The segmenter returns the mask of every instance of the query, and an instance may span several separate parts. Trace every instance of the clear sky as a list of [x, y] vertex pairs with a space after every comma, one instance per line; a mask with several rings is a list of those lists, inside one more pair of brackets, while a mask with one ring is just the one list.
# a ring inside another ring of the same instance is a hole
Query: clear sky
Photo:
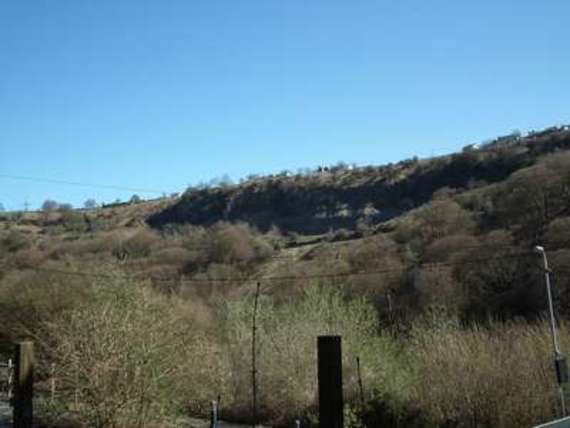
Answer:
[[54, 183], [17, 180], [5, 176], [24, 176], [172, 192], [226, 173], [235, 179], [251, 173], [267, 173], [346, 161], [361, 164], [380, 164], [417, 155], [421, 157], [460, 149], [463, 145], [510, 132], [570, 123], [570, 0], [342, 0], [0, 0], [0, 202], [8, 209], [21, 209], [26, 200], [35, 208], [48, 198], [81, 206], [89, 196], [101, 201], [128, 198], [134, 191], [77, 187]]

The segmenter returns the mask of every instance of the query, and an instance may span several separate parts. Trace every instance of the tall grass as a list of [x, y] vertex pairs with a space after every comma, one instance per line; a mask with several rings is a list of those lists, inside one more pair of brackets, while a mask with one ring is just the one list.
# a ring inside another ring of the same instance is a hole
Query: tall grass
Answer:
[[[409, 395], [436, 426], [458, 425], [470, 427], [517, 427], [530, 426], [555, 418], [557, 399], [555, 387], [550, 334], [546, 323], [532, 324], [522, 321], [503, 324], [498, 323], [484, 328], [476, 325], [461, 329], [457, 324], [449, 323], [439, 328], [416, 326], [410, 350], [414, 357], [414, 365], [421, 374]], [[570, 338], [567, 328], [562, 325], [562, 341], [565, 349], [569, 350]]]

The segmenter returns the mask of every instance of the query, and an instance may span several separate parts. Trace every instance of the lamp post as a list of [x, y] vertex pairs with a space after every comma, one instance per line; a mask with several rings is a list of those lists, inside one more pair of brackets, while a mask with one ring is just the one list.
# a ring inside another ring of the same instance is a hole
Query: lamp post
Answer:
[[555, 368], [562, 415], [564, 418], [566, 414], [565, 398], [563, 384], [568, 381], [568, 375], [566, 363], [566, 360], [560, 349], [558, 336], [554, 314], [550, 277], [550, 270], [548, 266], [548, 262], [544, 247], [540, 246], [536, 246], [534, 250], [543, 256], [544, 269], [547, 294], [551, 333], [553, 346], [554, 360], [554, 364]]

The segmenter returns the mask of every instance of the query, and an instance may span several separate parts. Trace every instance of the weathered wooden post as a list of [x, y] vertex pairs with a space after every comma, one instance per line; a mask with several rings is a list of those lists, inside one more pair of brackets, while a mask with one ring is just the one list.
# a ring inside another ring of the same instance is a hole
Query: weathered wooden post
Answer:
[[25, 341], [16, 344], [15, 351], [15, 374], [14, 385], [13, 408], [13, 418], [14, 428], [31, 428], [33, 421], [33, 382], [34, 360], [34, 346], [32, 341]]
[[356, 357], [357, 370], [358, 382], [360, 397], [361, 413], [363, 414], [365, 410], [365, 406], [364, 391], [361, 372], [360, 363], [360, 358]]
[[320, 428], [343, 428], [344, 423], [343, 416], [342, 366], [341, 336], [318, 336], [318, 380], [319, 402], [319, 424]]
[[50, 390], [50, 403], [53, 405], [55, 401], [56, 387], [56, 379], [55, 374], [56, 372], [55, 367], [55, 363], [51, 363], [51, 369]]
[[211, 403], [210, 425], [210, 428], [218, 428], [218, 403], [215, 399]]
[[258, 404], [257, 399], [257, 367], [256, 363], [257, 359], [256, 334], [257, 330], [256, 321], [260, 291], [261, 284], [257, 281], [256, 291], [254, 299], [254, 304], [252, 320], [252, 379], [252, 407], [253, 419], [252, 428], [256, 428], [258, 423], [257, 408]]

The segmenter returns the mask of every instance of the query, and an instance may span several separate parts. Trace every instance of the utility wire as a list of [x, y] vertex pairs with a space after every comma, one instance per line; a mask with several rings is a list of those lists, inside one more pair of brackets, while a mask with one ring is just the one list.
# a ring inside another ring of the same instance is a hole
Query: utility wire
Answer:
[[[407, 272], [431, 270], [438, 270], [444, 267], [451, 267], [459, 265], [482, 263], [488, 261], [496, 261], [502, 259], [513, 259], [534, 256], [535, 254], [529, 251], [506, 255], [480, 258], [458, 262], [442, 262], [416, 266], [405, 268], [399, 268], [381, 269], [368, 271], [356, 270], [346, 272], [334, 273], [325, 273], [298, 275], [243, 277], [198, 278], [186, 278], [182, 275], [175, 277], [161, 277], [145, 276], [141, 278], [137, 278], [135, 274], [109, 274], [93, 272], [65, 270], [53, 268], [33, 267], [27, 268], [37, 272], [54, 273], [73, 276], [78, 276], [113, 279], [119, 278], [123, 279], [147, 279], [157, 282], [165, 282], [180, 281], [186, 283], [238, 282], [257, 281], [283, 281], [290, 280], [343, 278], [355, 276], [361, 276], [394, 273], [403, 274]], [[4, 266], [20, 269], [15, 265], [6, 265]]]
[[[241, 258], [231, 258], [224, 263], [247, 262], [262, 262], [272, 260], [280, 260], [295, 261], [299, 263], [307, 262], [319, 257], [317, 256], [303, 260], [306, 256], [311, 256], [311, 250], [308, 250], [301, 254], [288, 254], [290, 255], [278, 254], [270, 255], [265, 257], [261, 256], [249, 258], [245, 257]], [[533, 255], [533, 252], [519, 252], [512, 254], [505, 254], [499, 257], [489, 257], [457, 262], [424, 262], [420, 265], [414, 266], [414, 268], [434, 268], [474, 263], [502, 258], [515, 258]], [[60, 273], [80, 274], [84, 271], [64, 271], [57, 269], [37, 267], [27, 267], [27, 269], [36, 270], [47, 270]], [[458, 252], [466, 250], [473, 250], [487, 248], [487, 245], [470, 245], [472, 246], [454, 247], [454, 252]], [[364, 275], [372, 273], [380, 273], [392, 270], [397, 271], [407, 270], [399, 268], [388, 269], [384, 269], [380, 271], [367, 272], [357, 271], [352, 273], [352, 275]], [[225, 262], [211, 258], [198, 258], [197, 263], [206, 264], [223, 263]], [[520, 250], [520, 247], [508, 244], [493, 244], [493, 248], [512, 249]], [[193, 247], [188, 249], [189, 252], [206, 251], [211, 247], [203, 246], [205, 247]], [[93, 273], [95, 276], [112, 277], [116, 277], [116, 275]], [[152, 279], [159, 280], [173, 280], [169, 278], [152, 277]], [[338, 262], [342, 253], [338, 253], [336, 257], [332, 262]], [[342, 246], [346, 246], [352, 242], [341, 241]], [[228, 279], [231, 280], [238, 280], [238, 277]], [[12, 265], [11, 267], [18, 269], [18, 266]], [[343, 277], [347, 274], [339, 274]], [[553, 249], [550, 251], [555, 251], [559, 249]], [[329, 277], [330, 274], [323, 274]], [[204, 281], [210, 281], [208, 278]], [[330, 249], [325, 248], [325, 251]], [[87, 272], [90, 276], [91, 273]]]
[[119, 190], [142, 193], [163, 194], [168, 194], [168, 192], [150, 189], [140, 188], [135, 188], [116, 185], [100, 184], [88, 183], [56, 179], [25, 176], [20, 176], [0, 173], [0, 178], [15, 180], [42, 182], [56, 184], [68, 185], [92, 188], [108, 189], [113, 190]]
[[[104, 184], [89, 183], [77, 181], [39, 177], [14, 175], [2, 173], [0, 173], [0, 178], [28, 181], [67, 185], [78, 186], [82, 187], [95, 188], [127, 191], [132, 192], [160, 194], [167, 194], [170, 193], [163, 190], [130, 187], [118, 185]], [[529, 173], [533, 178], [548, 177], [554, 177], [565, 178], [561, 174], [544, 172], [532, 174], [532, 171], [525, 171], [524, 169], [515, 171], [508, 175], [506, 179], [519, 179], [526, 178], [516, 175], [520, 173]]]

